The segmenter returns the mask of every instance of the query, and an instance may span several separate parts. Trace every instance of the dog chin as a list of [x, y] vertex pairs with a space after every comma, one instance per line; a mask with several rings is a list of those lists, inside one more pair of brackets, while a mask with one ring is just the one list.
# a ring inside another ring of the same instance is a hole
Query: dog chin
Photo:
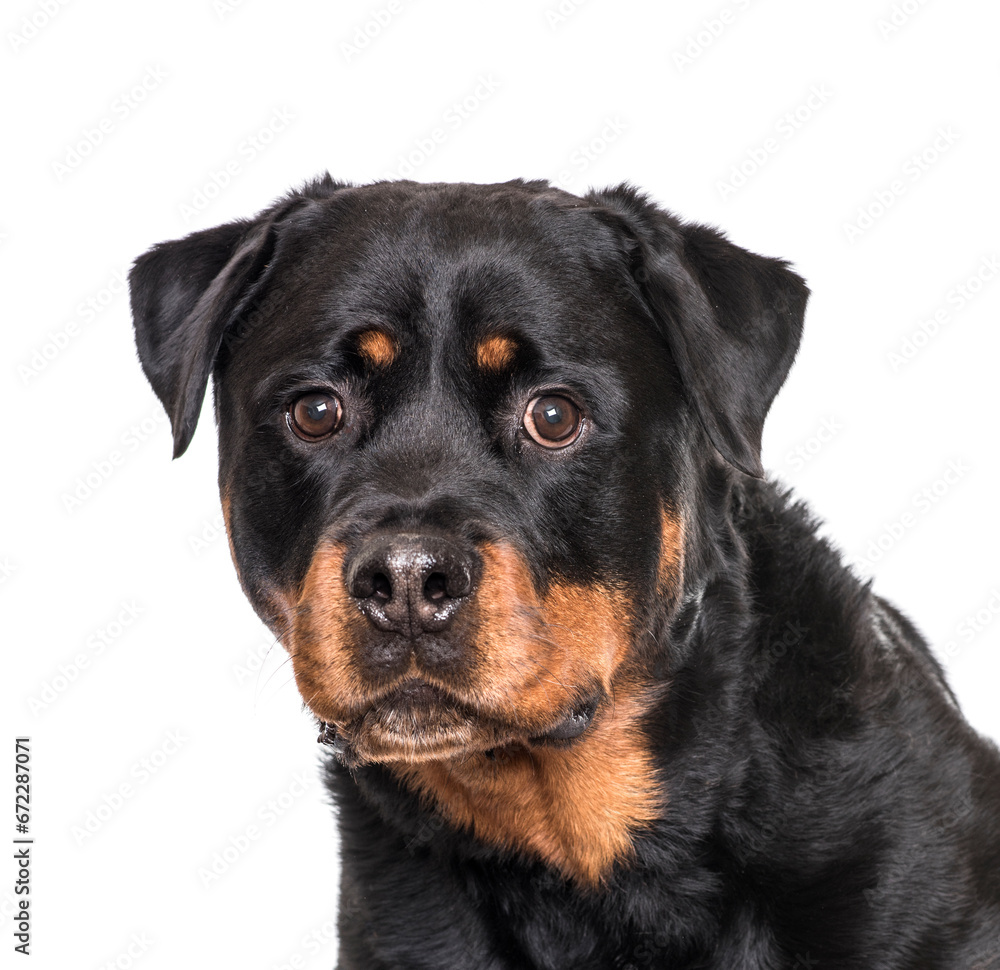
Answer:
[[466, 757], [483, 747], [474, 743], [473, 732], [469, 729], [453, 731], [436, 730], [431, 734], [403, 734], [379, 724], [374, 724], [354, 737], [349, 743], [351, 757], [355, 764], [375, 763], [388, 764], [413, 764], [429, 761], [440, 761]]
[[327, 720], [316, 710], [321, 726], [319, 742], [328, 745], [345, 765], [355, 766], [367, 763], [406, 764], [464, 758], [483, 753], [492, 759], [501, 753], [542, 746], [568, 747], [589, 730], [605, 694], [602, 689], [582, 696], [575, 703], [538, 728], [499, 721], [458, 701], [436, 686], [417, 680], [408, 680], [368, 707], [352, 716]]
[[408, 684], [396, 690], [353, 719], [346, 721], [325, 722], [319, 741], [331, 746], [341, 760], [352, 766], [368, 763], [403, 764], [464, 757], [507, 745], [514, 740], [510, 734], [448, 698], [444, 693], [426, 684]]

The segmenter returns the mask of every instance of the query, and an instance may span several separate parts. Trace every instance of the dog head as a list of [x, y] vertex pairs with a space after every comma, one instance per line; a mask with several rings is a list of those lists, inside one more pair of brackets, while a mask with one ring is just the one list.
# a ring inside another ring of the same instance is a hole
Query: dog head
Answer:
[[339, 184], [325, 177], [256, 216], [156, 246], [137, 261], [130, 278], [137, 343], [143, 368], [171, 418], [176, 456], [189, 446], [210, 376], [214, 382], [222, 499], [234, 560], [246, 595], [290, 653], [303, 701], [334, 733], [343, 756], [357, 762], [416, 763], [517, 745], [569, 744], [599, 717], [607, 699], [647, 685], [660, 648], [651, 632], [679, 606], [699, 567], [686, 556], [688, 539], [699, 527], [696, 487], [706, 475], [759, 475], [762, 423], [797, 349], [807, 290], [784, 263], [745, 252], [711, 229], [682, 223], [625, 186], [580, 198], [536, 181], [495, 185]]

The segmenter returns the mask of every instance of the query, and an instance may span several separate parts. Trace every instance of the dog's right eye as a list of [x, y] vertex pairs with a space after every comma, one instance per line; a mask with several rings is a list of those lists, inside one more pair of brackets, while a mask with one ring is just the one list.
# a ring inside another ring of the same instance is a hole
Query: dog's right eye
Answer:
[[333, 394], [314, 392], [298, 398], [290, 406], [286, 414], [286, 419], [289, 427], [300, 439], [314, 441], [327, 437], [339, 429], [343, 418], [343, 409], [340, 399]]
[[559, 395], [545, 395], [534, 398], [528, 405], [523, 420], [523, 425], [533, 439], [539, 444], [550, 449], [562, 448], [574, 442], [581, 432], [583, 421], [579, 408], [571, 401]]

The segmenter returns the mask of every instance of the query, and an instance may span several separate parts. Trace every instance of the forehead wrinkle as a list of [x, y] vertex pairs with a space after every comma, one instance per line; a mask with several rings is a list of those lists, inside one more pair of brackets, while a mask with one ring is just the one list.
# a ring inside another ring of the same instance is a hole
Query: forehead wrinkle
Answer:
[[348, 322], [372, 326], [405, 322], [421, 309], [424, 299], [424, 281], [426, 270], [413, 262], [406, 254], [395, 252], [369, 253], [328, 295], [324, 302], [331, 315]]
[[539, 292], [549, 288], [541, 285], [539, 269], [504, 240], [499, 245], [474, 244], [440, 262], [427, 287], [428, 324], [433, 336], [432, 344], [435, 370], [440, 374], [448, 357], [448, 348], [454, 343], [456, 360], [465, 356], [475, 344], [497, 334], [523, 343], [525, 334], [540, 315]]
[[473, 293], [481, 297], [484, 288], [474, 279], [484, 272], [484, 262], [489, 266], [498, 260], [494, 247], [472, 246], [431, 260], [432, 267], [423, 282], [423, 319], [428, 339], [427, 346], [429, 370], [428, 377], [435, 387], [443, 388], [450, 382], [449, 366], [463, 342], [463, 337], [479, 326], [482, 308], [487, 301], [469, 299]]

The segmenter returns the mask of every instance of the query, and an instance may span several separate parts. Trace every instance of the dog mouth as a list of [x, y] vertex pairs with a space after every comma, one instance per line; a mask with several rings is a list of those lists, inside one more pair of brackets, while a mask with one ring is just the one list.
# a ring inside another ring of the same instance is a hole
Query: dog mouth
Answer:
[[414, 763], [482, 753], [492, 757], [500, 750], [515, 746], [564, 745], [571, 743], [587, 731], [597, 712], [604, 692], [592, 694], [555, 713], [549, 725], [539, 730], [524, 730], [478, 711], [454, 698], [445, 690], [427, 681], [408, 679], [379, 698], [358, 716], [346, 721], [320, 721], [319, 743], [329, 746], [337, 758], [349, 766], [372, 762], [391, 763], [395, 762]]
[[330, 746], [339, 759], [349, 764], [372, 762], [419, 762], [467, 752], [500, 740], [498, 726], [490, 723], [441, 688], [426, 681], [411, 678], [392, 688], [354, 717], [334, 722], [322, 721], [319, 741]]

